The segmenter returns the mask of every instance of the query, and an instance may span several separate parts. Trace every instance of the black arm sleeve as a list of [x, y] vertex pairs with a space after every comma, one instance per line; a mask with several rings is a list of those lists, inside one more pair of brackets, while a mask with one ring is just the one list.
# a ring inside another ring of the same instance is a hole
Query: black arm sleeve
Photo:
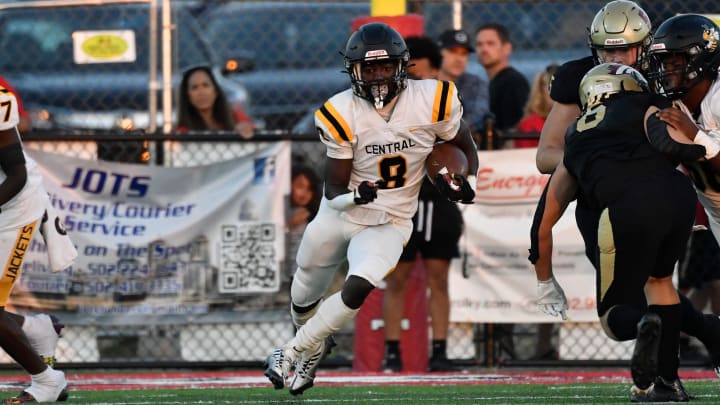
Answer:
[[696, 161], [705, 155], [706, 151], [704, 147], [700, 145], [680, 143], [674, 140], [669, 133], [667, 129], [667, 124], [659, 119], [655, 114], [651, 114], [647, 121], [647, 126], [648, 138], [653, 147], [657, 150], [681, 161], [686, 162]]

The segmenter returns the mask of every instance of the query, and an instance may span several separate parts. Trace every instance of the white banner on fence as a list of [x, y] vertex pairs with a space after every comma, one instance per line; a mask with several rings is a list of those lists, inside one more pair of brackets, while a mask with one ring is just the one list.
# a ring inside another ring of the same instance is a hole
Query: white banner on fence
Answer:
[[12, 300], [21, 305], [25, 299], [42, 300], [45, 305], [57, 304], [59, 309], [96, 314], [115, 313], [154, 314], [206, 312], [210, 303], [230, 303], [237, 295], [278, 291], [280, 283], [280, 262], [284, 257], [284, 202], [289, 191], [290, 151], [289, 142], [263, 144], [243, 158], [189, 168], [168, 168], [155, 166], [85, 160], [37, 151], [28, 152], [39, 163], [52, 204], [61, 216], [80, 254], [75, 265], [62, 273], [51, 273], [48, 268], [44, 245], [41, 238], [35, 238], [23, 268], [23, 277]]
[[[466, 259], [453, 260], [450, 276], [451, 322], [510, 323], [550, 322], [559, 320], [538, 312], [535, 302], [536, 292], [536, 278], [532, 265], [528, 262], [529, 234], [535, 207], [549, 176], [538, 174], [535, 164], [535, 148], [479, 152], [478, 191], [475, 204], [461, 207], [464, 211], [465, 231], [461, 244], [462, 250], [467, 253]], [[595, 273], [584, 253], [584, 244], [575, 224], [573, 202], [554, 229], [554, 271], [566, 294], [570, 305], [569, 320], [577, 322], [596, 321], [595, 298]], [[467, 278], [463, 277], [463, 262], [465, 267]]]

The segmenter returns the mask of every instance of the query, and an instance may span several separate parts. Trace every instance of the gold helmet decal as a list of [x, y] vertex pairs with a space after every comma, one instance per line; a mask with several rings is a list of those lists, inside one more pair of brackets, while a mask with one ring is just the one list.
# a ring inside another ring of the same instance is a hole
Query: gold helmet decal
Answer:
[[706, 44], [706, 49], [711, 52], [714, 52], [718, 47], [718, 42], [720, 42], [720, 33], [713, 27], [709, 27], [704, 30], [702, 35], [704, 40]]

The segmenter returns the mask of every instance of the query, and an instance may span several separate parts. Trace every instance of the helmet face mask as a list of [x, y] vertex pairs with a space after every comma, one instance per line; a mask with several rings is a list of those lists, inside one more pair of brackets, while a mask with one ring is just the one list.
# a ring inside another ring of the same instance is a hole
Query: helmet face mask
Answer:
[[407, 68], [409, 57], [409, 53], [406, 45], [399, 33], [384, 23], [370, 23], [362, 26], [350, 36], [345, 49], [344, 60], [346, 71], [350, 75], [352, 90], [355, 95], [371, 102], [377, 110], [382, 108], [407, 87]]
[[401, 61], [397, 60], [384, 60], [380, 60], [367, 62], [357, 62], [352, 65], [349, 70], [353, 86], [357, 86], [361, 93], [361, 97], [373, 102], [375, 108], [381, 108], [395, 96], [401, 89], [399, 83], [403, 67]]
[[654, 38], [649, 50], [650, 66], [648, 76], [653, 91], [671, 99], [678, 99], [683, 96], [698, 83], [705, 79], [714, 80], [717, 76], [717, 72], [720, 65], [720, 30], [717, 25], [705, 16], [690, 14], [685, 14], [672, 17], [661, 24]]
[[681, 52], [667, 52], [650, 56], [650, 66], [648, 74], [653, 92], [674, 100], [687, 93], [693, 80], [698, 75], [692, 69], [688, 69], [689, 66], [686, 54]]
[[649, 18], [643, 9], [631, 0], [617, 0], [610, 2], [596, 14], [590, 27], [588, 42], [597, 64], [605, 63], [598, 51], [618, 49], [625, 49], [635, 48], [635, 60], [630, 65], [638, 67], [646, 67], [646, 52], [651, 40], [652, 25]]
[[644, 77], [635, 69], [629, 66], [616, 63], [604, 63], [593, 68], [587, 72], [581, 81], [579, 91], [580, 98], [584, 111], [600, 103], [612, 95], [620, 93], [635, 92], [647, 92], [649, 89], [648, 84]]

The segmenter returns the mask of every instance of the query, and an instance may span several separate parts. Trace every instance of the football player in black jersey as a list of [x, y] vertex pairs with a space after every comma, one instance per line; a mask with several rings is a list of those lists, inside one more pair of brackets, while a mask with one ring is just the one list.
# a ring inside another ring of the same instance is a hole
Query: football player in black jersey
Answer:
[[[706, 148], [697, 144], [678, 142], [683, 136], [660, 120], [656, 112], [671, 105], [669, 101], [648, 91], [647, 83], [640, 73], [627, 65], [608, 63], [592, 68], [580, 82], [581, 115], [567, 132], [563, 158], [550, 180], [537, 233], [537, 249], [532, 256], [538, 280], [538, 303], [542, 311], [552, 315], [565, 315], [567, 304], [564, 293], [552, 274], [552, 227], [579, 190], [591, 209], [600, 212], [597, 238], [585, 238], [588, 249], [597, 249], [597, 307], [602, 326], [608, 336], [618, 341], [637, 339], [631, 363], [633, 380], [637, 388], [649, 391], [643, 396], [634, 393], [633, 400], [652, 402], [667, 401], [687, 401], [689, 397], [677, 375], [679, 334], [683, 316], [679, 297], [672, 283], [674, 265], [686, 245], [694, 220], [696, 199], [690, 180], [675, 168], [680, 161], [695, 161], [705, 156]], [[638, 306], [636, 296], [644, 290], [648, 307]]]
[[[565, 131], [580, 114], [581, 105], [578, 93], [578, 87], [583, 76], [595, 65], [608, 62], [620, 63], [638, 68], [645, 64], [647, 49], [651, 41], [652, 26], [646, 12], [631, 0], [616, 0], [608, 3], [596, 14], [589, 29], [588, 43], [593, 55], [568, 62], [559, 67], [551, 80], [550, 95], [554, 102], [541, 132], [535, 162], [542, 173], [551, 173], [562, 159]], [[599, 212], [588, 207], [581, 195], [579, 195], [575, 213], [577, 225], [581, 233], [586, 240], [596, 237]], [[586, 254], [592, 263], [597, 260], [596, 243], [589, 243]], [[533, 229], [537, 226], [534, 222]]]
[[[720, 322], [716, 316], [706, 315], [696, 310], [686, 296], [680, 295], [680, 300], [682, 315], [681, 330], [689, 335], [699, 338], [707, 348], [710, 355], [713, 366], [720, 377]], [[626, 297], [611, 295], [600, 296], [601, 287], [604, 283], [602, 271], [597, 272], [598, 296], [599, 309], [606, 315], [601, 321], [607, 330], [606, 322], [624, 318], [639, 320], [646, 305], [642, 287], [636, 287], [635, 293], [630, 294]], [[601, 211], [588, 205], [581, 191], [576, 212], [578, 225], [586, 242], [588, 256], [596, 268], [600, 269], [600, 258], [597, 241], [599, 219]], [[538, 224], [544, 209], [542, 200], [536, 214], [536, 220], [531, 231], [534, 240], [531, 255], [531, 261], [536, 248]], [[632, 322], [625, 323], [629, 329], [622, 336], [631, 336], [635, 334]], [[709, 143], [706, 152], [716, 153], [718, 149]], [[666, 112], [675, 112], [671, 109], [665, 109], [657, 114], [661, 120]], [[656, 50], [651, 49], [650, 53], [664, 54], [659, 44]], [[684, 41], [694, 41], [693, 36], [683, 35]], [[691, 17], [673, 17], [683, 20], [691, 19]], [[661, 33], [660, 27], [655, 37]], [[714, 69], [705, 67], [708, 72]], [[612, 308], [621, 303], [625, 305]], [[700, 32], [701, 37], [707, 36]], [[619, 301], [622, 297], [626, 301]], [[669, 45], [665, 44], [668, 49]]]
[[646, 52], [651, 40], [652, 25], [645, 11], [633, 1], [625, 0], [616, 0], [608, 3], [596, 14], [589, 29], [588, 44], [592, 52], [592, 56], [570, 61], [560, 66], [553, 76], [550, 89], [550, 94], [554, 104], [541, 132], [536, 158], [537, 167], [543, 173], [552, 173], [562, 159], [565, 131], [579, 115], [581, 106], [578, 95], [578, 87], [583, 76], [594, 66], [601, 63], [612, 62], [630, 65], [641, 71], [646, 59]]

